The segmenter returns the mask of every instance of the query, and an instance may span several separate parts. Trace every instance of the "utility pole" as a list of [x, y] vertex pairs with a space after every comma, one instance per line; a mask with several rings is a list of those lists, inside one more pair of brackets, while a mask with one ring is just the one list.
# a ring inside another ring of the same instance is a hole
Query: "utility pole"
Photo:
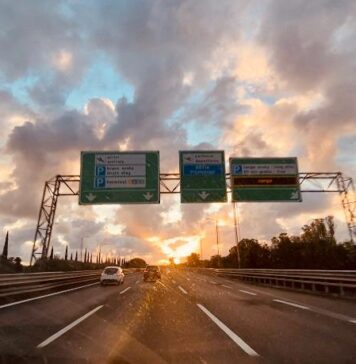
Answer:
[[240, 257], [239, 247], [238, 240], [238, 235], [237, 224], [236, 203], [232, 201], [233, 207], [234, 222], [235, 238], [236, 249], [237, 257], [237, 264], [239, 270], [241, 266]]
[[216, 238], [217, 248], [217, 252], [218, 256], [220, 256], [219, 247], [219, 238], [218, 225], [218, 221], [217, 219], [215, 220], [216, 224]]
[[202, 242], [203, 242], [201, 237], [200, 239], [200, 260], [203, 260], [203, 251]]

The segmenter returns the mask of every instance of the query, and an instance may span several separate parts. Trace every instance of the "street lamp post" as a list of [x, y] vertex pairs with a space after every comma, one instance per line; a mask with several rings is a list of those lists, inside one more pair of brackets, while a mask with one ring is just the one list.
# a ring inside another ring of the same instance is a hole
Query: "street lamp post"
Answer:
[[219, 237], [218, 224], [218, 220], [215, 220], [216, 224], [216, 238], [217, 250], [218, 256], [220, 256], [219, 247]]
[[219, 236], [218, 223], [218, 219], [212, 218], [205, 218], [208, 220], [215, 221], [216, 233], [216, 239], [217, 249], [218, 263], [219, 268], [220, 266], [220, 258], [219, 241]]
[[202, 243], [202, 239], [200, 236], [200, 259], [203, 260], [203, 250]]
[[236, 211], [236, 206], [235, 202], [232, 202], [233, 206], [234, 223], [235, 233], [235, 242], [236, 246], [237, 260], [237, 264], [239, 270], [241, 266], [240, 258], [240, 254], [238, 240], [237, 222]]

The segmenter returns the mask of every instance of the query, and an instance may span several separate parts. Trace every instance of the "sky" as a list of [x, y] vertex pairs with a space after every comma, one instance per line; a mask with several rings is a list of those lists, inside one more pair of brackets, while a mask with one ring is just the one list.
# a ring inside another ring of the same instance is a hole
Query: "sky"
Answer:
[[[80, 150], [115, 150], [120, 151], [160, 150], [161, 172], [178, 172], [178, 150], [224, 150], [227, 157], [298, 157], [300, 172], [342, 172], [356, 180], [356, 2], [352, 0], [286, 0], [254, 1], [239, 0], [171, 1], [162, 0], [92, 1], [0, 0], [0, 228], [3, 236], [10, 231], [9, 254], [29, 262], [44, 182], [57, 174], [80, 174]], [[77, 197], [61, 197], [58, 205], [52, 239], [55, 254], [63, 255], [67, 244], [71, 253], [78, 250], [81, 243], [95, 254], [100, 245], [104, 254], [129, 258], [140, 256], [150, 263], [163, 262], [172, 257], [181, 260], [192, 252], [200, 253], [200, 241], [205, 259], [217, 253], [214, 218], [219, 221], [220, 252], [225, 255], [234, 243], [232, 204], [180, 204], [178, 195], [163, 195], [159, 205], [137, 206], [79, 206]], [[303, 203], [238, 203], [239, 238], [255, 238], [266, 242], [281, 232], [299, 234], [303, 225], [317, 218], [334, 215], [338, 241], [349, 238], [344, 217], [337, 194], [303, 194]]]

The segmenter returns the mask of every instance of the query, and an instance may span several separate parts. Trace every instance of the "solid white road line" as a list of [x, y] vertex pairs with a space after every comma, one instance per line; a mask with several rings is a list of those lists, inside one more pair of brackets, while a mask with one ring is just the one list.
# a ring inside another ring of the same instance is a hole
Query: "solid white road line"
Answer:
[[273, 299], [273, 301], [281, 303], [295, 307], [300, 308], [306, 310], [310, 310], [310, 308], [306, 306], [301, 305], [290, 302], [277, 299]]
[[59, 331], [38, 345], [37, 348], [42, 348], [46, 346], [61, 336], [84, 320], [92, 315], [103, 307], [103, 305], [100, 305], [83, 316], [76, 320]]
[[246, 293], [244, 294], [254, 295], [254, 296], [258, 294], [244, 290], [238, 290], [241, 292]]
[[202, 305], [201, 304], [197, 304], [197, 305], [214, 323], [232, 339], [239, 347], [249, 355], [252, 356], [259, 356], [259, 354], [253, 350], [250, 346], [237, 335], [207, 309]]
[[232, 287], [231, 286], [223, 285], [221, 286], [227, 288], [232, 289]]
[[17, 305], [28, 302], [40, 299], [57, 295], [64, 293], [73, 291], [99, 284], [99, 282], [95, 282], [95, 283], [88, 284], [86, 285], [73, 288], [57, 292], [52, 293], [45, 295], [35, 297], [27, 299], [14, 302], [6, 304], [0, 306], [0, 309], [12, 306]]
[[172, 283], [174, 283], [175, 285], [176, 281], [172, 279]]
[[120, 295], [125, 293], [126, 292], [131, 289], [131, 287], [127, 287], [127, 288], [120, 292]]
[[185, 294], [189, 293], [185, 290], [185, 289], [180, 286], [177, 287]]

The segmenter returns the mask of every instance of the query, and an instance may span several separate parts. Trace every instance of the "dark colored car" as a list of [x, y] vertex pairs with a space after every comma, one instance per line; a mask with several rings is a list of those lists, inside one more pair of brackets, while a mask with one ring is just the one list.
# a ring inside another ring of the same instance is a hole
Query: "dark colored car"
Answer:
[[154, 265], [150, 265], [145, 268], [143, 277], [144, 281], [156, 281], [157, 279], [161, 279], [161, 273], [159, 267]]

